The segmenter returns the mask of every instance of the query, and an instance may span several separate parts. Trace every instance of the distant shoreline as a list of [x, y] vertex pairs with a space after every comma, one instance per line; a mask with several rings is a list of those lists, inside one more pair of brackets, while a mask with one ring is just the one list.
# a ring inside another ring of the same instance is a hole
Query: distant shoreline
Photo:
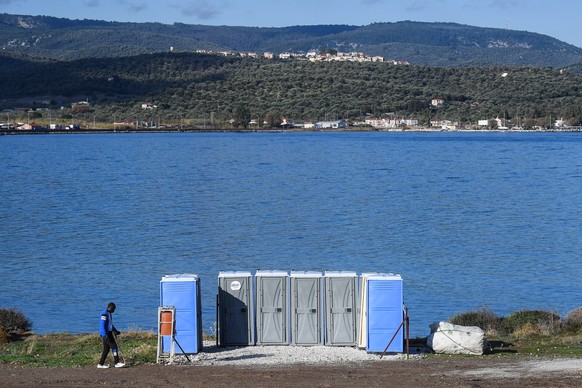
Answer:
[[69, 130], [0, 130], [0, 135], [35, 135], [58, 134], [111, 134], [134, 133], [373, 133], [382, 132], [405, 133], [582, 133], [582, 127], [571, 128], [548, 130], [525, 130], [467, 129], [449, 130], [426, 128], [404, 129], [372, 129], [368, 128], [338, 129], [324, 129], [310, 130], [298, 128], [286, 129], [264, 129], [220, 128], [213, 129], [205, 128], [190, 128], [142, 129], [91, 129]]

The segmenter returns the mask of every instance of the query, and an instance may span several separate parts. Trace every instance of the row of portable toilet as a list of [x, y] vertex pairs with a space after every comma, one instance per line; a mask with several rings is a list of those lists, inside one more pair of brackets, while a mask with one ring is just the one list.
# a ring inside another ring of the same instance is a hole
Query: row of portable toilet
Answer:
[[[218, 274], [217, 316], [217, 338], [219, 346], [246, 345], [301, 345], [358, 346], [370, 352], [383, 352], [391, 338], [396, 335], [388, 351], [403, 352], [403, 331], [398, 329], [403, 319], [403, 291], [402, 280], [399, 275], [372, 273], [359, 276], [354, 272], [338, 271], [316, 272], [294, 271], [257, 271], [254, 276], [247, 271], [223, 271]], [[164, 276], [160, 286], [160, 304], [176, 306], [176, 338], [186, 353], [197, 353], [201, 348], [200, 290], [198, 276], [189, 274]]]

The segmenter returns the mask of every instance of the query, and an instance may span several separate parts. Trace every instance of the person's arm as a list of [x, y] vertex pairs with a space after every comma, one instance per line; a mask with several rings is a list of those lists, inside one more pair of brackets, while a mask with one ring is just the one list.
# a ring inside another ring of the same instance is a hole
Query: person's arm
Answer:
[[99, 333], [101, 337], [107, 336], [108, 318], [106, 314], [102, 314], [100, 318], [100, 326]]

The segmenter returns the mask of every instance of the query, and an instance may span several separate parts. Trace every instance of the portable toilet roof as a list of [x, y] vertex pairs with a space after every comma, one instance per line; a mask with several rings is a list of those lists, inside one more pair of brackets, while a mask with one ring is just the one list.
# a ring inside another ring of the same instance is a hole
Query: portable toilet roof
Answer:
[[167, 281], [165, 282], [170, 281], [174, 282], [179, 281], [197, 281], [198, 279], [199, 278], [197, 274], [185, 273], [181, 274], [167, 274], [163, 276], [161, 280], [162, 282]]
[[370, 279], [375, 280], [402, 280], [402, 278], [400, 274], [386, 273], [378, 273], [374, 274], [367, 274], [367, 279], [370, 280]]
[[354, 271], [325, 271], [324, 276], [327, 277], [357, 277], [357, 273]]
[[248, 276], [252, 276], [251, 272], [249, 271], [219, 271], [219, 273], [218, 277], [235, 277]]
[[322, 277], [322, 272], [316, 271], [291, 271], [290, 276], [293, 277], [311, 277], [313, 278], [318, 277]]
[[256, 277], [263, 276], [289, 276], [289, 274], [287, 271], [277, 270], [257, 270], [255, 274]]

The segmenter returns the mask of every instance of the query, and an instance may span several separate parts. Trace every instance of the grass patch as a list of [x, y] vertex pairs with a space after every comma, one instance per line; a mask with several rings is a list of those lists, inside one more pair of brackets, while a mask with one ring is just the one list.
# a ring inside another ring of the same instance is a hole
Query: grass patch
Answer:
[[[65, 333], [43, 335], [27, 334], [21, 336], [14, 341], [0, 345], [0, 363], [36, 367], [80, 367], [96, 365], [100, 357], [102, 342], [97, 334], [82, 334], [74, 335]], [[157, 343], [157, 336], [152, 332], [128, 332], [120, 336], [120, 350], [127, 363], [134, 365], [156, 363]]]
[[[44, 335], [25, 334], [8, 343], [0, 344], [0, 364], [18, 365], [28, 367], [63, 367], [67, 368], [84, 367], [92, 367], [97, 364], [101, 351], [101, 340], [97, 334], [76, 334], [61, 333]], [[483, 357], [501, 357], [512, 358], [528, 356], [582, 357], [582, 331], [575, 334], [567, 334], [524, 336], [518, 337], [511, 335], [500, 337], [488, 337], [490, 348], [489, 354]], [[121, 353], [129, 365], [152, 364], [156, 363], [157, 347], [157, 334], [151, 332], [125, 332], [119, 336]], [[204, 336], [204, 340], [215, 341], [213, 336]], [[427, 357], [452, 357], [449, 355], [430, 355]], [[419, 343], [425, 343], [426, 339], [417, 339]], [[109, 355], [108, 363], [112, 363], [112, 356]], [[469, 357], [461, 355], [453, 357]]]
[[563, 336], [539, 336], [534, 338], [520, 339], [514, 341], [513, 345], [518, 354], [528, 356], [541, 356], [564, 357], [582, 357], [582, 336], [575, 336], [565, 335]]
[[573, 357], [582, 357], [582, 307], [571, 312], [567, 317], [563, 319], [553, 311], [535, 310], [518, 310], [505, 317], [500, 317], [489, 309], [483, 308], [454, 315], [450, 319], [450, 323], [466, 326], [477, 326], [484, 330], [490, 348], [488, 353], [500, 356], [504, 355], [509, 356], [517, 355], [538, 356]]

